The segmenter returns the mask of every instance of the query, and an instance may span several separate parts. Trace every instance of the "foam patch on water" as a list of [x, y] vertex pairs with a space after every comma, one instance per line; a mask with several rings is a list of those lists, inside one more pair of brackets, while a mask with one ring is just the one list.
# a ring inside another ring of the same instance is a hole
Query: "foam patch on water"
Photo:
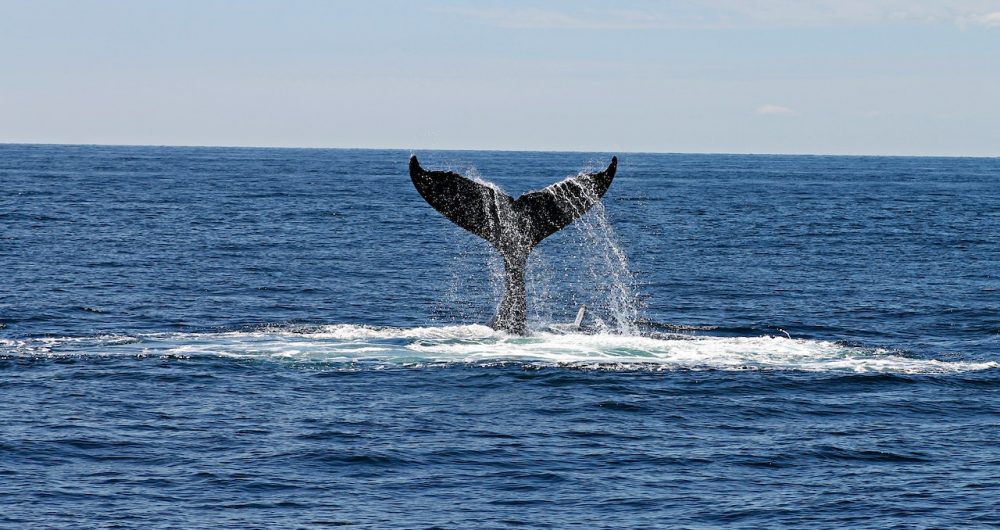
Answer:
[[380, 366], [418, 366], [467, 363], [471, 364], [522, 363], [535, 366], [554, 366], [604, 370], [778, 370], [874, 373], [936, 374], [996, 369], [1000, 363], [979, 361], [948, 361], [912, 357], [889, 350], [846, 346], [835, 342], [768, 336], [746, 337], [719, 337], [682, 335], [642, 336], [634, 335], [537, 333], [527, 337], [510, 336], [480, 325], [402, 328], [340, 324], [306, 328], [264, 328], [259, 330], [212, 333], [166, 333], [131, 336], [115, 335], [75, 338], [0, 339], [0, 353], [9, 356], [125, 355], [191, 358], [209, 356], [239, 359], [335, 363]]

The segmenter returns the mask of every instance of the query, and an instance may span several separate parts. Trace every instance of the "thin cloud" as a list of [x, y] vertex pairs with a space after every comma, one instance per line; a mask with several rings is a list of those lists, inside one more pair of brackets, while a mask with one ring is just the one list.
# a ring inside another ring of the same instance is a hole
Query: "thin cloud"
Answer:
[[611, 30], [636, 29], [735, 29], [758, 28], [855, 27], [893, 24], [926, 25], [953, 25], [959, 27], [973, 25], [1000, 27], [1000, 11], [995, 11], [998, 2], [991, 0], [820, 0], [809, 2], [786, 0], [703, 0], [699, 2], [673, 2], [633, 8], [625, 2], [625, 7], [607, 8], [569, 7], [558, 9], [531, 6], [479, 8], [453, 4], [431, 9], [480, 20], [498, 27], [524, 29]]
[[989, 27], [1000, 27], [1000, 10], [995, 12], [989, 13], [972, 19], [972, 22], [978, 25]]
[[756, 113], [759, 115], [786, 116], [793, 116], [798, 114], [796, 111], [788, 107], [771, 104], [767, 104], [761, 106], [756, 109]]
[[502, 27], [510, 28], [555, 29], [587, 29], [591, 24], [575, 15], [568, 13], [542, 9], [509, 9], [495, 8], [493, 9], [477, 9], [461, 10], [461, 14], [490, 21]]
[[536, 8], [457, 8], [437, 10], [470, 18], [479, 19], [500, 27], [516, 29], [581, 29], [598, 30], [621, 29], [647, 29], [663, 27], [662, 21], [657, 20], [648, 13], [639, 11], [605, 11], [585, 10], [578, 12], [560, 11]]

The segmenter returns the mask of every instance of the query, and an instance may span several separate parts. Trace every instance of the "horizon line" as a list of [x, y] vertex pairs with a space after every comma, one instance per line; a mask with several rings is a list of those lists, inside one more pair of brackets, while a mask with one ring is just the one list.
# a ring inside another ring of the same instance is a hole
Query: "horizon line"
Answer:
[[156, 144], [103, 143], [23, 142], [14, 142], [0, 141], [0, 146], [56, 146], [79, 147], [147, 147], [225, 149], [347, 150], [396, 151], [408, 151], [412, 154], [417, 151], [488, 152], [531, 153], [595, 153], [667, 155], [688, 155], [757, 156], [843, 157], [872, 158], [982, 158], [989, 159], [1000, 158], [1000, 154], [994, 155], [950, 155], [928, 154], [867, 154], [845, 153], [759, 152], [691, 151], [602, 150], [562, 149], [541, 149], [511, 148], [497, 149], [461, 148], [363, 147], [321, 146], [230, 145]]

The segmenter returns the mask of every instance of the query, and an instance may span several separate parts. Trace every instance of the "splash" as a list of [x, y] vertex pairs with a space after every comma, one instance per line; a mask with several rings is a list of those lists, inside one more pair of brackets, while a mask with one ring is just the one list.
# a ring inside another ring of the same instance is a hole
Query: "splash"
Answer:
[[[535, 259], [529, 261], [529, 280], [533, 286], [532, 293], [535, 304], [535, 314], [539, 325], [565, 321], [567, 316], [573, 315], [579, 305], [587, 305], [594, 330], [600, 333], [612, 333], [636, 336], [642, 307], [634, 274], [630, 270], [627, 256], [614, 230], [604, 203], [585, 188], [577, 186], [577, 193], [586, 193], [593, 206], [579, 217], [561, 237], [557, 234], [548, 244], [550, 251], [537, 247]], [[556, 190], [575, 185], [573, 179], [567, 179], [551, 187]]]
[[[626, 335], [638, 335], [637, 323], [640, 317], [641, 305], [634, 276], [629, 267], [628, 259], [610, 223], [603, 203], [598, 203], [590, 212], [578, 221], [575, 227], [580, 240], [581, 257], [587, 272], [586, 283], [593, 286], [596, 300], [595, 306], [599, 309], [597, 319], [597, 328], [601, 331], [608, 331]], [[606, 314], [607, 322], [599, 317], [601, 313]]]
[[[464, 204], [484, 212], [485, 234], [506, 234], [502, 247], [496, 252], [477, 247], [462, 250], [452, 269], [450, 286], [446, 291], [446, 303], [454, 309], [450, 312], [467, 318], [470, 314], [470, 301], [482, 288], [470, 283], [469, 275], [456, 273], [457, 266], [464, 262], [486, 263], [489, 274], [488, 283], [496, 315], [509, 315], [512, 308], [502, 305], [517, 300], [525, 301], [529, 327], [535, 331], [545, 329], [554, 324], [571, 322], [579, 306], [584, 304], [590, 309], [586, 321], [589, 329], [603, 333], [635, 334], [641, 308], [634, 276], [629, 269], [627, 257], [614, 231], [606, 209], [600, 199], [602, 194], [579, 180], [589, 173], [582, 172], [535, 193], [549, 194], [576, 214], [571, 227], [557, 232], [537, 246], [530, 239], [531, 219], [517, 212], [508, 194], [497, 184], [483, 180], [474, 167], [465, 172], [467, 178], [479, 185], [479, 193]], [[519, 275], [523, 269], [525, 293], [512, 290], [511, 278]], [[514, 259], [527, 253], [526, 264]], [[449, 311], [439, 306], [438, 313], [444, 315]], [[525, 249], [520, 254], [510, 249]]]

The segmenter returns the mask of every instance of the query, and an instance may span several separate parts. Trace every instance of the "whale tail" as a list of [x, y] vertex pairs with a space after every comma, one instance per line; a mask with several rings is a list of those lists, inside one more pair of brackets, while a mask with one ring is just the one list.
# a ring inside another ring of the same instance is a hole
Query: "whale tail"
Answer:
[[524, 272], [528, 254], [542, 240], [578, 219], [601, 199], [610, 186], [616, 172], [617, 158], [613, 157], [608, 167], [599, 173], [583, 173], [551, 185], [541, 190], [529, 192], [515, 199], [490, 184], [469, 179], [452, 172], [423, 170], [415, 156], [410, 156], [409, 169], [412, 182], [422, 197], [439, 212], [454, 223], [491, 243], [501, 255], [505, 264], [507, 285], [505, 295], [491, 324], [494, 328], [517, 334], [526, 334], [526, 303], [524, 283]]

